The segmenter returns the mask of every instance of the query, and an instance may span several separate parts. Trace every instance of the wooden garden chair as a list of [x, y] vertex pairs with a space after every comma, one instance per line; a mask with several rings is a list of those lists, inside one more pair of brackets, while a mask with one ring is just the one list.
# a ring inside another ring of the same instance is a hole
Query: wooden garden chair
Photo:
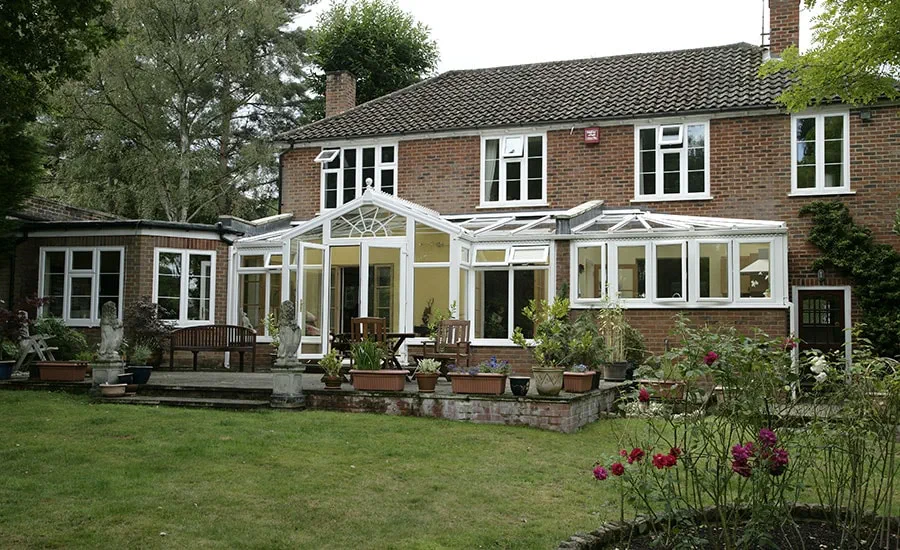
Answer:
[[[381, 317], [360, 317], [356, 318], [351, 318], [351, 337], [350, 341], [351, 345], [366, 340], [372, 340], [383, 346], [387, 350], [391, 349], [387, 346], [386, 333], [386, 319]], [[353, 357], [351, 352], [350, 357], [350, 368], [353, 369]], [[385, 360], [387, 362], [391, 360], [386, 357]]]
[[454, 320], [442, 320], [438, 325], [434, 340], [425, 342], [423, 346], [423, 357], [435, 359], [441, 362], [441, 373], [447, 379], [448, 369], [447, 364], [452, 363], [466, 370], [470, 367], [470, 348], [471, 344], [469, 336], [470, 324], [469, 320]]

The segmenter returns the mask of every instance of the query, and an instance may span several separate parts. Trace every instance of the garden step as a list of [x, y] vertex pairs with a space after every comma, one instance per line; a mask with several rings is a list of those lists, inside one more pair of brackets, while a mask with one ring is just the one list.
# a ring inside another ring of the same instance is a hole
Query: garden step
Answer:
[[258, 409], [269, 408], [270, 404], [269, 400], [252, 399], [228, 399], [161, 396], [125, 396], [121, 397], [100, 398], [97, 400], [103, 403], [126, 404], [158, 406], [156, 405], [202, 408], [208, 408], [238, 410]]
[[153, 384], [152, 379], [150, 384], [140, 386], [138, 393], [140, 397], [167, 397], [234, 400], [246, 399], [268, 400], [272, 392], [271, 388], [253, 388], [181, 385], [163, 384]]

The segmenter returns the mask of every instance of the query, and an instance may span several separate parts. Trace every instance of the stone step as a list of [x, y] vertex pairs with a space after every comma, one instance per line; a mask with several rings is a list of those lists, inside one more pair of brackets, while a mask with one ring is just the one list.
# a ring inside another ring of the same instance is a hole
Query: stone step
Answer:
[[236, 410], [269, 409], [270, 405], [269, 400], [251, 399], [234, 399], [200, 398], [165, 396], [138, 396], [108, 397], [101, 397], [96, 400], [103, 403], [160, 406], [172, 406], [198, 408], [206, 408]]
[[145, 397], [165, 397], [236, 400], [269, 400], [272, 392], [271, 388], [250, 388], [184, 385], [162, 384], [154, 384], [151, 379], [150, 384], [139, 386], [138, 396]]

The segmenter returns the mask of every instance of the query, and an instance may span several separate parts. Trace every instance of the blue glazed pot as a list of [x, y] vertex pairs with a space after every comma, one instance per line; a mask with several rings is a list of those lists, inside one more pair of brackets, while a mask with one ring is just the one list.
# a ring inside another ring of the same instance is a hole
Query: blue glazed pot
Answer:
[[0, 364], [0, 380], [6, 380], [10, 379], [12, 374], [15, 363], [14, 361], [2, 361]]

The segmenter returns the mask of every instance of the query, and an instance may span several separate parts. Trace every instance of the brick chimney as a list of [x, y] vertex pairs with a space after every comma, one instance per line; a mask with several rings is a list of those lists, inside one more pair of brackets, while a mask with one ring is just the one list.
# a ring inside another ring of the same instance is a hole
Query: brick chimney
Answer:
[[326, 73], [325, 110], [325, 116], [330, 117], [344, 112], [356, 106], [356, 79], [354, 75], [348, 71], [335, 71]]
[[768, 0], [769, 8], [769, 25], [770, 29], [769, 40], [770, 55], [778, 58], [786, 48], [792, 45], [799, 46], [800, 0]]

